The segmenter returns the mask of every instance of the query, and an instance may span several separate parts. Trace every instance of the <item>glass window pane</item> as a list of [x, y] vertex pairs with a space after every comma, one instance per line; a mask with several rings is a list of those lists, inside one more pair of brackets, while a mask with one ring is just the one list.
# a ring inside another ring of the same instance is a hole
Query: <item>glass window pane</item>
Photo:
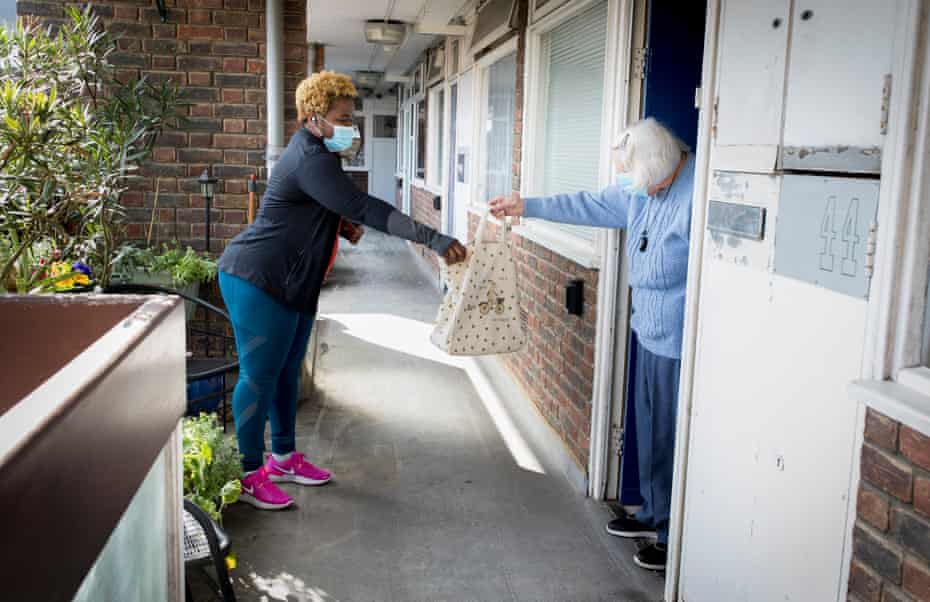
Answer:
[[[599, 187], [599, 163], [601, 148], [603, 93], [607, 36], [607, 2], [600, 2], [584, 12], [564, 22], [543, 37], [544, 56], [548, 66], [547, 102], [545, 127], [544, 166], [542, 177], [542, 192], [546, 195], [582, 191], [595, 192]], [[596, 235], [596, 229], [562, 225], [559, 228], [592, 242]]]
[[444, 113], [444, 90], [440, 90], [437, 95], [436, 114], [435, 123], [437, 134], [437, 141], [436, 156], [438, 160], [436, 172], [433, 176], [434, 182], [437, 186], [441, 185], [441, 174], [444, 163], [443, 159], [444, 155], [444, 129], [443, 125]]
[[511, 193], [513, 189], [512, 174], [512, 158], [515, 109], [516, 65], [516, 54], [511, 54], [493, 64], [488, 70], [488, 104], [485, 128], [485, 187], [484, 192], [485, 200]]
[[418, 102], [416, 107], [417, 111], [416, 156], [416, 177], [421, 179], [425, 178], [426, 170], [425, 164], [426, 160], [427, 126], [426, 102], [422, 100]]

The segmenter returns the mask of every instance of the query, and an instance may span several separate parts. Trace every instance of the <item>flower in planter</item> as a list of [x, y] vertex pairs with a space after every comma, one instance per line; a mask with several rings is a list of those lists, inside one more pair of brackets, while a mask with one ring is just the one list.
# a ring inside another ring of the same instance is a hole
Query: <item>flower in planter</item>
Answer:
[[77, 261], [72, 264], [71, 269], [75, 272], [79, 272], [90, 278], [93, 276], [91, 268], [86, 264], [80, 261]]
[[85, 264], [78, 262], [74, 265], [79, 265], [88, 272], [76, 271], [72, 266], [65, 262], [61, 261], [57, 261], [52, 263], [50, 270], [50, 275], [54, 282], [54, 288], [58, 291], [65, 291], [70, 290], [78, 286], [86, 286], [90, 284], [89, 269]]

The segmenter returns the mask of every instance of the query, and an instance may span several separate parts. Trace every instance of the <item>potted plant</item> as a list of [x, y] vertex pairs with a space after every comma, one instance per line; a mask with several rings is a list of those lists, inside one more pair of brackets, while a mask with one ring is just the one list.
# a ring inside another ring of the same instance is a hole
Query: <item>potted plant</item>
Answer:
[[223, 508], [239, 499], [240, 491], [241, 456], [233, 438], [225, 436], [215, 414], [202, 414], [184, 419], [182, 440], [183, 452], [183, 486], [184, 496], [199, 506], [215, 520], [221, 522]]
[[59, 249], [60, 260], [72, 265], [79, 261], [92, 268], [97, 284], [107, 287], [119, 249], [125, 211], [119, 201], [143, 161], [148, 157], [161, 130], [177, 121], [178, 89], [171, 84], [154, 84], [145, 79], [121, 84], [108, 57], [117, 47], [89, 6], [84, 10], [67, 7], [68, 20], [57, 31], [21, 22], [12, 32], [0, 27], [0, 257], [0, 283], [23, 293], [46, 290], [36, 255], [47, 249]]
[[[198, 253], [190, 247], [182, 250], [176, 243], [171, 245], [163, 244], [160, 249], [136, 247], [126, 247], [120, 254], [116, 262], [114, 277], [122, 282], [141, 284], [148, 284], [172, 288], [191, 296], [198, 296], [200, 285], [215, 280], [217, 273], [217, 265], [208, 255]], [[187, 302], [188, 318], [193, 310], [193, 303]]]

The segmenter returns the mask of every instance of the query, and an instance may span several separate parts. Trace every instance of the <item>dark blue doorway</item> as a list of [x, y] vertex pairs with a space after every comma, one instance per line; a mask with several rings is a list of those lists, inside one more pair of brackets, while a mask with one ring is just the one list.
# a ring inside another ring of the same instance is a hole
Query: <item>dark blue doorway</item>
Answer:
[[698, 110], [695, 106], [695, 90], [700, 87], [703, 53], [706, 5], [702, 2], [674, 2], [667, 0], [650, 0], [648, 8], [646, 77], [643, 104], [643, 117], [653, 117], [668, 127], [693, 150], [696, 143], [698, 120]]
[[[700, 1], [678, 2], [667, 0], [649, 0], [647, 8], [647, 56], [643, 97], [643, 117], [653, 117], [670, 129], [693, 150], [696, 144], [698, 121], [698, 110], [695, 106], [696, 89], [700, 87], [703, 56], [706, 4]], [[639, 493], [639, 472], [636, 448], [634, 371], [636, 366], [634, 335], [631, 331], [628, 345], [627, 384], [624, 418], [624, 441], [621, 468], [619, 500], [622, 505], [641, 506], [642, 499]]]

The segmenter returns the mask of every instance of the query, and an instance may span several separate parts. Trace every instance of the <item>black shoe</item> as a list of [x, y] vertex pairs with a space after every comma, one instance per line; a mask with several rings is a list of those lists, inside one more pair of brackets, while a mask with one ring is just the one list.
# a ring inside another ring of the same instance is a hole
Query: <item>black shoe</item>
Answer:
[[644, 569], [656, 571], [664, 571], [666, 567], [667, 549], [665, 545], [653, 544], [642, 549], [634, 555], [634, 560], [635, 564]]
[[655, 538], [657, 534], [655, 529], [629, 516], [625, 516], [613, 520], [607, 525], [606, 529], [609, 534], [620, 537], [629, 538]]

